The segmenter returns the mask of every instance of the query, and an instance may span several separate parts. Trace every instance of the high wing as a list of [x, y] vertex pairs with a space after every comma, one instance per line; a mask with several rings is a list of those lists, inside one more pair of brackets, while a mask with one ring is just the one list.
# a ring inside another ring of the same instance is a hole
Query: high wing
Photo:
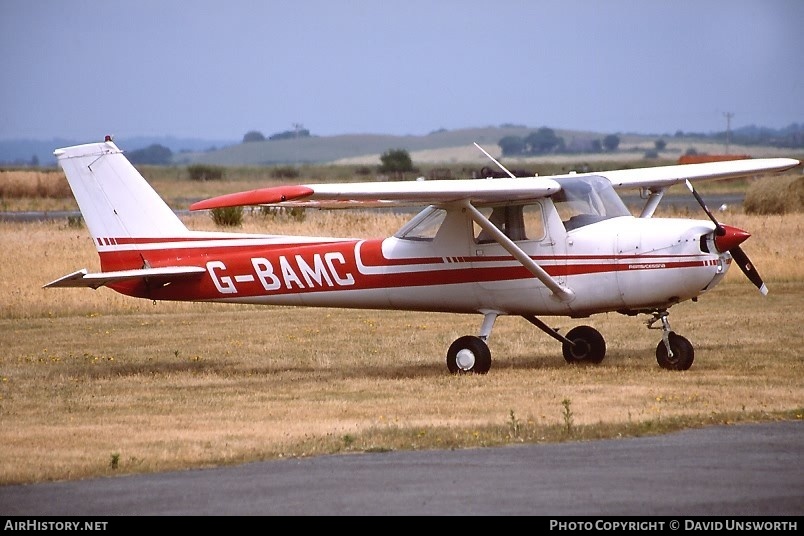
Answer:
[[[764, 173], [784, 171], [800, 164], [799, 160], [787, 158], [767, 158], [763, 159], [748, 159], [692, 164], [687, 164], [623, 170], [618, 170], [596, 173], [609, 179], [615, 189], [639, 188], [643, 192], [648, 193], [647, 201], [640, 215], [641, 219], [652, 217], [668, 188], [677, 184], [684, 183], [713, 222], [720, 228], [719, 224], [701, 197], [695, 190], [692, 183], [696, 181], [730, 179], [754, 176]], [[743, 255], [740, 251], [735, 255]]]
[[190, 266], [179, 266], [175, 267], [159, 267], [95, 273], [90, 274], [86, 269], [79, 270], [46, 284], [42, 288], [73, 287], [87, 287], [95, 289], [113, 283], [143, 278], [161, 284], [190, 276], [196, 276], [206, 273], [206, 269], [202, 267]]
[[551, 178], [537, 177], [523, 178], [512, 178], [416, 181], [368, 182], [317, 184], [294, 186], [280, 186], [224, 195], [195, 203], [190, 206], [190, 210], [198, 210], [234, 206], [257, 205], [270, 205], [324, 208], [372, 207], [439, 204], [468, 201], [475, 203], [487, 203], [513, 201], [526, 201], [548, 196], [561, 190], [560, 184]]
[[576, 174], [535, 177], [418, 181], [362, 182], [279, 186], [224, 195], [194, 203], [190, 206], [190, 210], [198, 210], [236, 206], [261, 205], [320, 208], [378, 207], [387, 206], [441, 204], [469, 201], [474, 204], [502, 202], [524, 202], [552, 195], [561, 190], [561, 179], [586, 175], [595, 175], [608, 178], [616, 189], [639, 188], [664, 191], [670, 186], [688, 181], [715, 180], [744, 177], [772, 171], [781, 171], [799, 165], [799, 160], [784, 158], [768, 158], [666, 166]]
[[597, 172], [593, 174], [608, 178], [616, 189], [627, 188], [664, 188], [689, 181], [717, 180], [737, 178], [751, 176], [767, 172], [777, 172], [792, 168], [799, 164], [799, 160], [787, 158], [767, 158], [763, 159], [751, 159], [651, 167], [645, 168]]

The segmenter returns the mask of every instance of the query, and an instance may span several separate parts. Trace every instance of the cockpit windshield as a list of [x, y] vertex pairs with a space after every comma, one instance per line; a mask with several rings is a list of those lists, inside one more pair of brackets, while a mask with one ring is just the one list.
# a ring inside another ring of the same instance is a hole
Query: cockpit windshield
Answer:
[[395, 235], [396, 237], [409, 240], [428, 241], [432, 241], [444, 220], [446, 213], [444, 209], [433, 206], [429, 206], [423, 210], [399, 230]]
[[551, 196], [560, 217], [568, 231], [594, 223], [612, 218], [631, 215], [621, 198], [616, 193], [610, 181], [602, 177], [596, 176], [587, 176], [583, 177], [563, 178], [559, 180], [562, 190]]

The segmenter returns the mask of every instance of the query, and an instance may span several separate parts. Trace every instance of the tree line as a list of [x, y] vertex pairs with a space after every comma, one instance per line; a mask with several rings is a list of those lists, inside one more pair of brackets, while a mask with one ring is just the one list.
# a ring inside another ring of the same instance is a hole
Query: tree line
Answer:
[[499, 140], [498, 144], [501, 149], [503, 156], [531, 156], [560, 153], [612, 152], [619, 148], [620, 138], [614, 134], [607, 135], [601, 139], [594, 139], [582, 142], [574, 141], [571, 145], [567, 144], [563, 137], [557, 135], [553, 129], [543, 127], [525, 136], [506, 136]]

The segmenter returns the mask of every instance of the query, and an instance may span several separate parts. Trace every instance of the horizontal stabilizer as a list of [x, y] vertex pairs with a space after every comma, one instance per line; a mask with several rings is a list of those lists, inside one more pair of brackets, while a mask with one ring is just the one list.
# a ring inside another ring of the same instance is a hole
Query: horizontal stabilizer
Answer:
[[195, 276], [206, 272], [206, 268], [195, 266], [178, 266], [170, 267], [147, 268], [107, 272], [94, 273], [90, 274], [84, 269], [77, 271], [46, 284], [43, 288], [70, 287], [87, 287], [96, 289], [107, 284], [141, 278], [156, 278], [164, 281], [168, 281], [191, 276]]

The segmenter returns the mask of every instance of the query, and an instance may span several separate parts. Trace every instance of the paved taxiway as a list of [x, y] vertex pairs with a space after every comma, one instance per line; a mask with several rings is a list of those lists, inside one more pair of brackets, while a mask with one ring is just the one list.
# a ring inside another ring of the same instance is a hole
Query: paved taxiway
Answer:
[[407, 515], [666, 516], [798, 516], [804, 513], [804, 421], [788, 422], [718, 426], [650, 437], [447, 451], [389, 452], [269, 461], [222, 468], [29, 485], [0, 486], [0, 516], [222, 515]]

